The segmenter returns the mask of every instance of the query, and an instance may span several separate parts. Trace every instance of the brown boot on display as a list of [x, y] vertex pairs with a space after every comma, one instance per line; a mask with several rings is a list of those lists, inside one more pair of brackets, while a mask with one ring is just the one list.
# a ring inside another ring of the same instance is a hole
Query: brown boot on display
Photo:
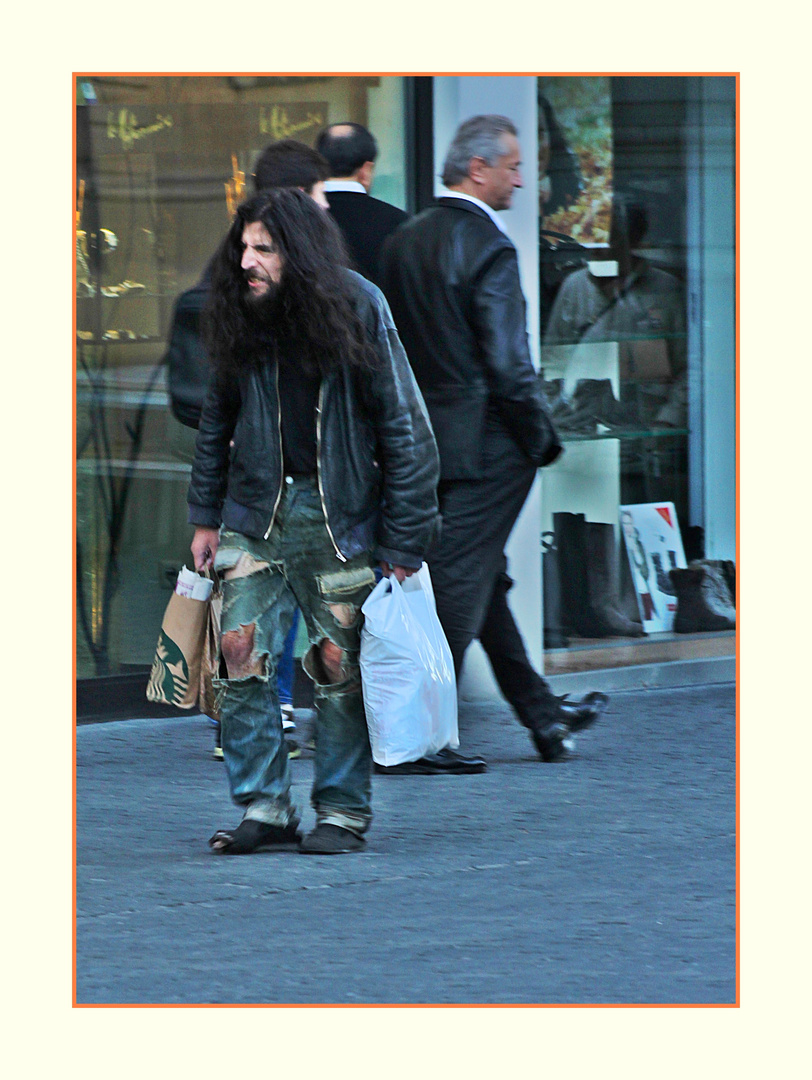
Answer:
[[674, 627], [676, 633], [692, 633], [734, 629], [736, 624], [736, 615], [727, 584], [722, 571], [706, 563], [691, 564], [687, 569], [672, 570], [670, 575], [677, 595], [677, 610]]
[[734, 607], [736, 606], [736, 574], [735, 563], [731, 560], [703, 559], [697, 559], [689, 562], [689, 566], [708, 566], [714, 568], [722, 573], [730, 595], [730, 599]]
[[627, 618], [621, 610], [618, 557], [613, 526], [609, 523], [585, 522], [586, 544], [586, 573], [588, 585], [588, 604], [593, 621], [593, 636], [613, 636], [638, 637], [644, 634], [642, 623]]

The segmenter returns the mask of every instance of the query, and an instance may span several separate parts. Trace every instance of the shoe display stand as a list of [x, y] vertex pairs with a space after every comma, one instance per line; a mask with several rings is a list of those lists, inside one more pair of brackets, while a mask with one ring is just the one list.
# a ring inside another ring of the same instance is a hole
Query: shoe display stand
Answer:
[[[577, 647], [587, 640], [638, 638], [642, 633], [629, 586], [624, 585], [625, 557], [620, 530], [621, 478], [633, 457], [641, 461], [641, 481], [650, 500], [660, 497], [660, 447], [670, 445], [661, 439], [685, 434], [672, 428], [653, 428], [636, 418], [636, 398], [646, 385], [620, 381], [623, 345], [616, 340], [544, 347], [542, 360], [545, 382], [559, 393], [564, 401], [589, 401], [589, 394], [599, 391], [602, 397], [593, 397], [596, 410], [589, 421], [590, 405], [570, 418], [565, 407], [559, 429], [566, 451], [556, 463], [541, 472], [541, 529], [546, 551], [551, 539], [556, 550], [550, 554], [552, 578], [547, 571], [545, 554], [545, 577], [557, 590], [542, 607], [548, 614], [544, 630], [545, 648]], [[595, 418], [603, 415], [606, 398], [614, 398], [613, 415], [603, 424]], [[567, 539], [562, 547], [559, 527]], [[591, 540], [573, 544], [583, 535]], [[613, 531], [606, 538], [605, 527], [610, 525]], [[581, 526], [573, 519], [573, 515], [583, 518]]]

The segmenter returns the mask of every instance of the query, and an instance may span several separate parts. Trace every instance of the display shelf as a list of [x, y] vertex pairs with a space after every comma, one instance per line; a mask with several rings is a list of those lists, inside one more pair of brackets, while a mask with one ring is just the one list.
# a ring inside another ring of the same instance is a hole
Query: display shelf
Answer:
[[120, 476], [130, 473], [148, 479], [189, 480], [191, 473], [191, 464], [175, 461], [155, 460], [137, 461], [133, 462], [123, 458], [81, 458], [76, 463], [77, 475], [93, 476], [108, 475]]
[[95, 339], [90, 340], [81, 338], [77, 333], [76, 344], [88, 347], [92, 347], [112, 345], [145, 345], [158, 343], [165, 344], [166, 338], [158, 335], [140, 336], [133, 339], [129, 338], [119, 339]]
[[571, 638], [568, 648], [544, 650], [544, 669], [547, 676], [646, 664], [728, 657], [736, 656], [736, 630], [726, 630], [696, 634], [680, 634], [665, 632], [648, 635], [644, 638], [623, 638], [585, 639]]
[[176, 300], [179, 295], [179, 290], [163, 291], [155, 291], [144, 289], [132, 289], [116, 295], [109, 296], [99, 291], [91, 295], [76, 295], [76, 301], [85, 303], [97, 301], [99, 298], [112, 301], [131, 298]]
[[77, 390], [76, 401], [78, 406], [87, 405], [98, 402], [100, 396], [105, 406], [130, 407], [137, 408], [143, 406], [154, 408], [169, 409], [169, 401], [166, 391], [162, 390], [127, 391], [105, 390], [97, 392], [89, 389]]
[[[154, 376], [156, 363], [143, 363], [135, 365], [112, 366], [95, 373], [91, 373], [81, 370], [77, 373], [77, 387], [84, 385], [97, 389], [140, 388], [150, 383]], [[164, 364], [160, 364], [158, 379], [165, 380], [159, 384], [165, 386], [166, 370]]]
[[575, 442], [581, 443], [613, 439], [624, 441], [646, 438], [660, 438], [680, 436], [685, 436], [689, 433], [687, 428], [646, 428], [644, 429], [628, 429], [594, 433], [569, 433], [558, 429], [558, 434], [562, 443]]
[[[658, 329], [657, 331], [649, 333], [642, 332], [634, 333], [626, 331], [621, 333], [615, 330], [603, 338], [597, 334], [591, 336], [587, 342], [580, 342], [569, 337], [558, 340], [552, 337], [546, 338], [543, 344], [544, 348], [556, 348], [563, 347], [571, 349], [599, 344], [622, 344], [630, 342], [649, 341], [687, 341], [688, 337], [687, 332], [679, 331], [666, 331]], [[545, 369], [549, 361], [542, 365]]]

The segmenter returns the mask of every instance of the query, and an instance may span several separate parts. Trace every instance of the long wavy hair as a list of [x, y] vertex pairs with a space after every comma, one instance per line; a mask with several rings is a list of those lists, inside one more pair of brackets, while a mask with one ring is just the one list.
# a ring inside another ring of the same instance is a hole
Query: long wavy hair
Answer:
[[[370, 368], [375, 365], [375, 355], [365, 328], [353, 307], [353, 296], [358, 287], [345, 268], [349, 260], [342, 236], [329, 214], [299, 189], [265, 190], [240, 205], [232, 225], [211, 264], [211, 288], [202, 319], [208, 354], [220, 375], [237, 373], [248, 365], [259, 365], [277, 356], [288, 347], [306, 371], [323, 374], [343, 366]], [[270, 304], [254, 303], [248, 295], [245, 277], [241, 267], [244, 227], [255, 222], [264, 224], [283, 260], [279, 286]]]

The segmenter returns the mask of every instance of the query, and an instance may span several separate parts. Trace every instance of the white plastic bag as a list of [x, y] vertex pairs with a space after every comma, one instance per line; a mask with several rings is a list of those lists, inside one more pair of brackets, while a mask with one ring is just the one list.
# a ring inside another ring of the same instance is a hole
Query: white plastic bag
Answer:
[[373, 759], [384, 766], [412, 761], [448, 746], [459, 747], [456, 684], [452, 655], [437, 615], [428, 568], [424, 562], [422, 569], [401, 585], [393, 575], [380, 581], [361, 608], [365, 617], [361, 635], [360, 663], [364, 701]]

